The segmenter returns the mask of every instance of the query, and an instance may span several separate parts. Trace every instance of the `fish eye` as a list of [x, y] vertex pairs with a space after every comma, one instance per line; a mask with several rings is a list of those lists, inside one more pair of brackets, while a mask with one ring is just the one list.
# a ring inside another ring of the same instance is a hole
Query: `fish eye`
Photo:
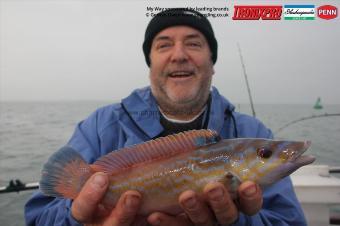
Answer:
[[272, 153], [273, 152], [269, 149], [262, 147], [257, 149], [257, 154], [259, 157], [267, 159], [271, 157]]

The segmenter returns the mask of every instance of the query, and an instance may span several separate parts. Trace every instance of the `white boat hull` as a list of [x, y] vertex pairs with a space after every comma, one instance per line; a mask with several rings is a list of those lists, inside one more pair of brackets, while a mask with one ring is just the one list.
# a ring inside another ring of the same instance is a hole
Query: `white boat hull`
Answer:
[[340, 205], [340, 179], [330, 175], [329, 170], [329, 166], [323, 165], [310, 165], [301, 168], [293, 174], [291, 176], [293, 183], [295, 191], [305, 213], [309, 226], [320, 226], [329, 225], [330, 217], [330, 206], [335, 204]]

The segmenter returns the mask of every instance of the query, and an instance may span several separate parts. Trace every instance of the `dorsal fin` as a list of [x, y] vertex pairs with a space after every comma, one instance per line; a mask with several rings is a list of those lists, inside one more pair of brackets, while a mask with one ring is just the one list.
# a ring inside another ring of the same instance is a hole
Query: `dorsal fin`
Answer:
[[220, 136], [215, 131], [209, 130], [192, 130], [190, 131], [184, 132], [160, 138], [117, 150], [98, 159], [91, 167], [96, 171], [102, 171], [110, 174], [114, 174], [135, 165], [159, 159], [166, 158], [178, 154], [193, 151], [202, 146], [218, 142], [220, 140]]

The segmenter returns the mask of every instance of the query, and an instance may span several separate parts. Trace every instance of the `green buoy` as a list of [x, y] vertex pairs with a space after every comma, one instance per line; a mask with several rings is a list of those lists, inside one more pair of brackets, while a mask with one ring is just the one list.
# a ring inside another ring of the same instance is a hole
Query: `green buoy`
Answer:
[[319, 96], [314, 106], [314, 109], [322, 109], [323, 107], [321, 104], [321, 99]]

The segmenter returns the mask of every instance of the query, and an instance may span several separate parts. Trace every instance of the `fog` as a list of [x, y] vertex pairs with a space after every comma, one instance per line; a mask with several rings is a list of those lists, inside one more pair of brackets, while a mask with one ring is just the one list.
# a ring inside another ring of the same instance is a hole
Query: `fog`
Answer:
[[[255, 103], [298, 103], [313, 104], [320, 95], [324, 104], [340, 104], [340, 72], [340, 30], [339, 17], [332, 20], [324, 20], [317, 17], [310, 21], [291, 21], [282, 19], [277, 21], [259, 21], [232, 20], [234, 5], [247, 4], [268, 4], [283, 5], [289, 3], [298, 4], [294, 1], [237, 1], [216, 0], [212, 1], [155, 1], [137, 0], [133, 1], [113, 0], [59, 0], [44, 1], [40, 0], [0, 0], [0, 101], [42, 101], [103, 100], [116, 101], [122, 99], [133, 90], [149, 84], [148, 70], [142, 50], [142, 45], [145, 29], [151, 17], [146, 14], [156, 7], [185, 7], [228, 8], [229, 17], [208, 17], [213, 26], [218, 43], [218, 59], [215, 65], [215, 73], [213, 83], [223, 95], [235, 103], [249, 103], [237, 42], [241, 48], [250, 85]], [[325, 1], [301, 2], [307, 4], [324, 5]], [[326, 3], [339, 7], [339, 1], [331, 0]]]

